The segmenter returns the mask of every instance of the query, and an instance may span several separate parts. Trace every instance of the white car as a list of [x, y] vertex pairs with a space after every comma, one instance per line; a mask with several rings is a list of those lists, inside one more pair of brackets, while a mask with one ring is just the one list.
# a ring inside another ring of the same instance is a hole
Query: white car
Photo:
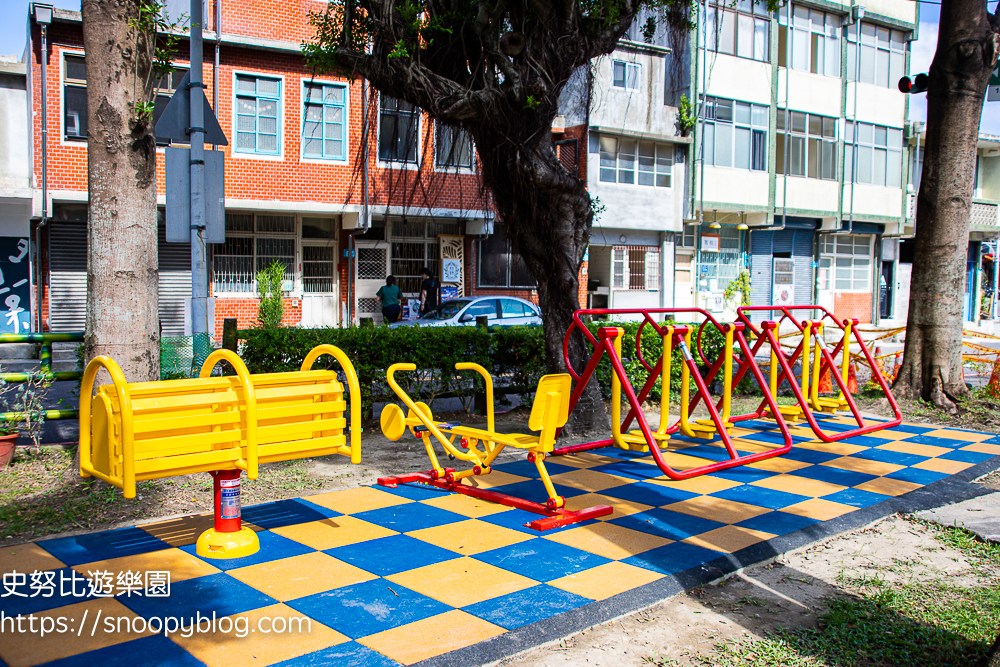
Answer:
[[488, 326], [542, 325], [542, 320], [536, 305], [519, 298], [513, 297], [482, 296], [480, 297], [466, 297], [449, 300], [440, 305], [437, 309], [417, 319], [405, 320], [390, 324], [390, 328], [405, 326], [475, 326], [477, 317], [484, 315], [488, 317]]

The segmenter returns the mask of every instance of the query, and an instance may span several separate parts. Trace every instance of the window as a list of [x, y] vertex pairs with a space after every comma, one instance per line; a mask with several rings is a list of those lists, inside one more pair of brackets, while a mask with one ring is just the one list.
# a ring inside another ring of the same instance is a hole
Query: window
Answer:
[[871, 237], [860, 235], [826, 235], [820, 242], [821, 261], [819, 266], [821, 276], [825, 275], [827, 280], [826, 288], [830, 289], [830, 278], [833, 282], [833, 289], [840, 291], [869, 292], [871, 286], [870, 270], [871, 266], [870, 250]]
[[380, 103], [380, 115], [378, 155], [380, 160], [413, 163], [417, 162], [417, 139], [419, 120], [419, 110], [409, 103], [385, 96], [381, 96]]
[[769, 15], [763, 2], [754, 3], [753, 0], [716, 1], [709, 7], [705, 23], [707, 48], [710, 50], [760, 61], [769, 61], [770, 23]]
[[281, 82], [277, 79], [245, 75], [236, 75], [236, 98], [237, 138], [235, 150], [239, 152], [272, 155], [276, 155], [280, 153], [279, 138], [280, 119], [279, 114], [281, 87]]
[[590, 135], [597, 140], [600, 156], [600, 182], [623, 183], [659, 187], [670, 187], [673, 161], [673, 145], [619, 138], [605, 135]]
[[833, 15], [799, 6], [792, 5], [791, 25], [788, 25], [787, 8], [779, 11], [778, 61], [779, 66], [791, 68], [829, 76], [840, 76], [840, 62], [839, 17]]
[[305, 83], [302, 137], [302, 156], [314, 158], [345, 159], [346, 155], [346, 86], [340, 85]]
[[614, 87], [632, 90], [638, 90], [639, 86], [640, 64], [614, 60], [612, 66], [612, 84]]
[[622, 290], [643, 290], [656, 291], [659, 287], [660, 261], [660, 248], [653, 246], [612, 246], [612, 288]]
[[436, 165], [440, 167], [455, 167], [472, 169], [472, 143], [471, 136], [464, 130], [436, 122]]
[[478, 242], [477, 266], [478, 270], [478, 286], [482, 288], [513, 288], [534, 289], [535, 283], [522, 257], [513, 247], [506, 234], [504, 225], [499, 221], [494, 221], [494, 233], [484, 240]]
[[303, 217], [301, 223], [302, 247], [302, 292], [307, 293], [334, 293], [334, 274], [336, 258], [336, 235], [337, 219], [330, 218]]
[[276, 259], [285, 265], [285, 281], [294, 281], [296, 241], [294, 216], [270, 215], [258, 215], [246, 213], [227, 213], [225, 221], [226, 229], [226, 242], [214, 246], [213, 271], [214, 292], [256, 293], [256, 273], [266, 268]]
[[702, 139], [705, 164], [763, 171], [767, 171], [767, 140], [769, 109], [765, 106], [707, 96], [702, 106]]
[[391, 248], [391, 274], [396, 277], [397, 285], [404, 294], [415, 296], [419, 294], [421, 281], [420, 269], [428, 266], [433, 276], [440, 276], [440, 241], [437, 235], [459, 235], [460, 229], [457, 222], [430, 222], [418, 219], [394, 218], [390, 220]]
[[510, 318], [533, 317], [537, 316], [537, 312], [533, 310], [530, 306], [520, 301], [506, 298], [500, 298], [501, 314], [503, 318]]
[[[901, 184], [902, 140], [902, 130], [864, 123], [855, 123], [848, 121], [845, 127], [845, 168], [847, 172], [846, 181], [898, 188]], [[854, 177], [854, 146], [856, 140], [857, 146], [857, 178]], [[858, 130], [855, 138], [855, 126]]]
[[64, 107], [64, 137], [68, 139], [87, 139], [87, 113], [86, 68], [84, 56], [71, 56], [67, 55], [64, 59], [64, 85], [63, 89]]
[[462, 316], [464, 318], [468, 317], [473, 320], [477, 317], [481, 316], [485, 316], [490, 319], [498, 318], [497, 299], [489, 299], [475, 302], [466, 309]]
[[904, 72], [905, 50], [905, 33], [868, 23], [860, 22], [860, 64], [858, 60], [858, 24], [846, 28], [848, 40], [847, 51], [847, 79], [854, 81], [860, 74], [860, 82], [872, 84], [895, 89]]
[[162, 75], [157, 82], [154, 112], [154, 124], [157, 121], [173, 95], [177, 90], [184, 76], [188, 73], [188, 69], [176, 69], [168, 73]]
[[[817, 115], [798, 112], [787, 112], [789, 126], [786, 131], [786, 110], [778, 108], [777, 115], [776, 155], [777, 161], [776, 173], [825, 179], [837, 179], [836, 143], [836, 119]], [[788, 158], [788, 169], [785, 163], [786, 151]]]
[[689, 248], [693, 248], [696, 246], [697, 232], [697, 225], [691, 224], [684, 224], [682, 233], [680, 236], [680, 247]]

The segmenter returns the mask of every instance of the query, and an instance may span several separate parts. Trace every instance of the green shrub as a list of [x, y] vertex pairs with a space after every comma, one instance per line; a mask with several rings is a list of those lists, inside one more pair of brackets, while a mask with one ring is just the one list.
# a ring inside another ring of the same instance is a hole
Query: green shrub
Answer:
[[258, 311], [258, 322], [264, 329], [273, 329], [281, 327], [284, 311], [284, 304], [282, 296], [282, 284], [284, 280], [285, 270], [284, 264], [278, 260], [274, 260], [268, 267], [260, 271], [256, 275], [257, 290], [260, 301]]

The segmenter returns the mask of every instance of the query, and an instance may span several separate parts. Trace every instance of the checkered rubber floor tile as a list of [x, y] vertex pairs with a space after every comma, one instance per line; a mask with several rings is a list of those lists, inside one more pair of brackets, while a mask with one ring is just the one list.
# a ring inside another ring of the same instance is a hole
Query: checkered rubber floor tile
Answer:
[[[908, 424], [835, 443], [823, 443], [798, 424], [793, 449], [786, 456], [679, 482], [664, 478], [649, 456], [610, 448], [553, 459], [548, 469], [570, 508], [605, 503], [615, 508], [609, 516], [540, 533], [524, 526], [538, 515], [420, 485], [359, 488], [244, 508], [243, 518], [258, 534], [262, 548], [253, 556], [229, 560], [201, 559], [193, 547], [198, 534], [210, 525], [210, 516], [190, 517], [100, 533], [45, 540], [0, 550], [3, 590], [0, 594], [0, 667], [100, 665], [139, 667], [146, 665], [324, 665], [380, 667], [411, 664], [455, 651], [658, 582], [723, 557], [827, 522], [917, 490], [1000, 455], [1000, 437], [967, 431]], [[534, 464], [521, 461], [497, 466], [491, 475], [476, 479], [478, 485], [540, 502], [546, 496]], [[720, 442], [675, 437], [664, 455], [681, 469], [726, 458]], [[738, 451], [759, 451], [778, 442], [772, 422], [740, 422], [736, 444]], [[824, 416], [821, 424], [829, 433], [846, 429], [850, 420]]]

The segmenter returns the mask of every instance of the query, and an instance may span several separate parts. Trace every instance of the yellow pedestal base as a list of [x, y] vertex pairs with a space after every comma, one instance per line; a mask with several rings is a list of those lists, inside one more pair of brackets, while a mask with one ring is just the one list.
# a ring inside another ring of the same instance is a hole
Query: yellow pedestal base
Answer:
[[213, 528], [206, 531], [199, 537], [196, 546], [196, 552], [201, 558], [222, 559], [244, 557], [257, 553], [260, 547], [259, 540], [255, 532], [247, 527], [243, 527], [239, 532], [218, 532]]

